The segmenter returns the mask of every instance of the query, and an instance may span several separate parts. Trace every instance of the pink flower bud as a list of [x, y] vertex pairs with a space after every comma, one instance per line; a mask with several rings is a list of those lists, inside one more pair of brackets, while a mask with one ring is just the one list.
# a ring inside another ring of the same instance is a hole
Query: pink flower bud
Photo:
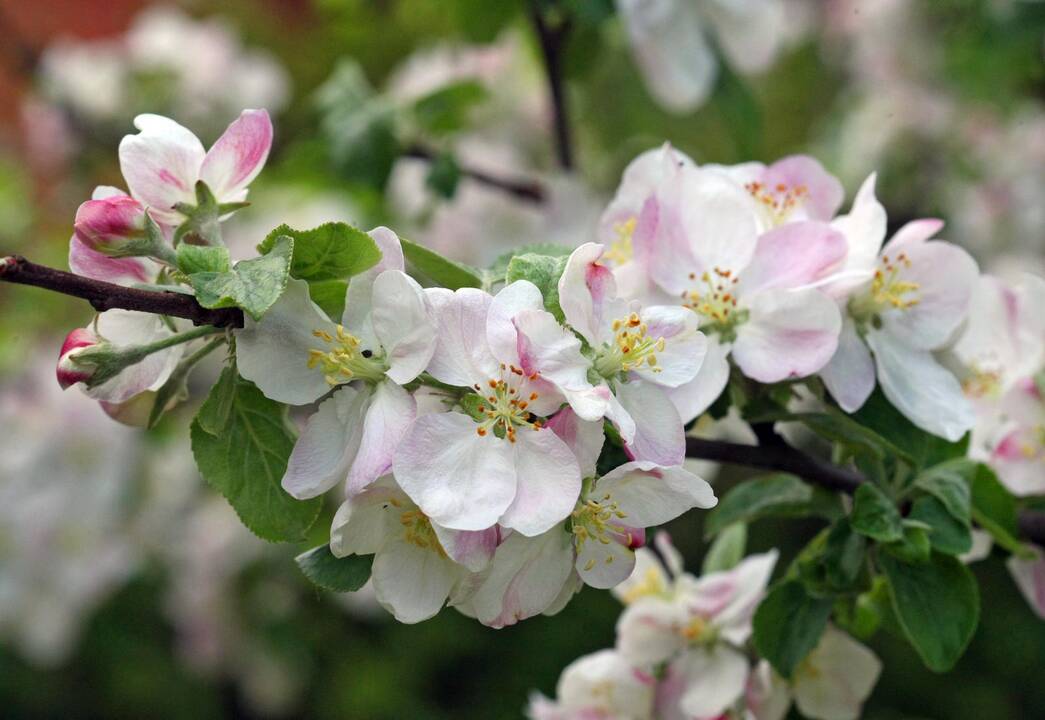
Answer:
[[56, 370], [57, 380], [62, 389], [66, 389], [72, 385], [88, 380], [94, 372], [94, 367], [76, 364], [74, 359], [84, 348], [96, 345], [101, 342], [100, 338], [88, 329], [78, 328], [68, 334], [62, 346]]
[[108, 255], [119, 255], [133, 242], [145, 237], [145, 210], [137, 200], [125, 195], [118, 195], [102, 199], [90, 200], [81, 204], [77, 211], [74, 226], [76, 237], [89, 248]]

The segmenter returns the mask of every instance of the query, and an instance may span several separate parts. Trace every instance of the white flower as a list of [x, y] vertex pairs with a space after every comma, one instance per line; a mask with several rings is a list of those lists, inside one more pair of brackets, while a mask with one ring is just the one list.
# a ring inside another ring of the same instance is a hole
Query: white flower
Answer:
[[565, 668], [557, 684], [556, 702], [537, 695], [532, 696], [527, 714], [531, 720], [646, 720], [653, 717], [655, 679], [649, 674], [633, 668], [620, 653], [613, 650], [603, 650], [577, 659]]

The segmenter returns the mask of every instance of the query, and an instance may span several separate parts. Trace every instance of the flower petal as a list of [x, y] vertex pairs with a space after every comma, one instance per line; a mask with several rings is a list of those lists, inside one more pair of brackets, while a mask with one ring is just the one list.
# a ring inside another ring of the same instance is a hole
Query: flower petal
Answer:
[[611, 589], [623, 582], [631, 575], [636, 563], [635, 553], [628, 545], [629, 534], [625, 530], [617, 537], [611, 538], [607, 544], [595, 539], [589, 539], [579, 545], [575, 568], [585, 584], [598, 589]]
[[568, 446], [552, 431], [545, 428], [537, 431], [520, 430], [513, 445], [515, 470], [518, 478], [515, 498], [499, 520], [500, 524], [531, 537], [544, 533], [567, 517], [574, 508], [581, 489], [581, 475], [577, 460]]
[[596, 464], [604, 443], [605, 437], [602, 422], [586, 421], [582, 419], [571, 408], [565, 407], [548, 420], [546, 427], [551, 430], [570, 448], [577, 460], [581, 476], [585, 478], [594, 477], [596, 473]]
[[738, 651], [722, 643], [708, 647], [697, 647], [685, 652], [678, 661], [687, 679], [686, 690], [680, 699], [680, 709], [691, 717], [710, 718], [719, 716], [744, 693], [750, 668], [747, 658]]
[[358, 448], [347, 476], [346, 492], [350, 495], [358, 492], [382, 475], [390, 471], [395, 451], [416, 417], [416, 405], [412, 396], [401, 387], [391, 382], [381, 382], [376, 385], [361, 418], [353, 419], [362, 425]]
[[716, 506], [717, 500], [711, 487], [705, 480], [680, 467], [661, 467], [653, 463], [643, 462], [629, 462], [616, 468], [596, 482], [593, 493], [601, 497], [608, 495], [607, 503], [615, 503], [624, 515], [620, 522], [636, 528], [646, 528], [666, 523], [695, 507], [707, 509]]
[[410, 502], [390, 477], [372, 485], [359, 494], [349, 498], [338, 508], [331, 525], [330, 550], [333, 555], [340, 558], [350, 555], [364, 555], [377, 553], [392, 534], [402, 530], [398, 516], [400, 512], [394, 503], [404, 504]]
[[375, 333], [386, 353], [386, 359], [390, 366], [385, 375], [398, 384], [406, 384], [418, 376], [430, 362], [436, 346], [436, 329], [424, 292], [417, 282], [400, 270], [388, 270], [375, 277], [372, 290], [372, 320]]
[[432, 528], [439, 540], [440, 544], [452, 560], [462, 565], [472, 572], [480, 572], [489, 564], [500, 541], [501, 530], [496, 526], [480, 531], [464, 531], [450, 530], [433, 523]]
[[873, 652], [843, 632], [829, 625], [825, 630], [817, 646], [803, 663], [797, 668], [793, 681], [793, 691], [797, 707], [804, 716], [814, 718], [831, 718], [837, 720], [857, 720], [861, 715], [862, 704], [870, 694], [881, 672], [882, 664]]
[[378, 600], [401, 622], [410, 624], [420, 622], [436, 615], [445, 603], [461, 572], [456, 564], [442, 556], [432, 548], [424, 548], [403, 540], [395, 540], [388, 543], [376, 554], [372, 568], [372, 582]]
[[615, 395], [620, 404], [635, 424], [635, 437], [626, 443], [626, 448], [635, 460], [645, 460], [664, 466], [681, 465], [685, 455], [685, 439], [682, 423], [674, 406], [662, 388], [640, 381], [635, 380], [618, 385]]
[[470, 288], [462, 288], [455, 292], [437, 288], [426, 290], [436, 325], [437, 343], [427, 371], [439, 381], [462, 387], [469, 387], [477, 383], [483, 383], [498, 375], [498, 365], [486, 341], [487, 314], [493, 299], [488, 293]]
[[669, 390], [667, 394], [677, 411], [683, 424], [687, 424], [705, 412], [721, 394], [729, 380], [730, 367], [728, 357], [732, 347], [730, 343], [723, 343], [717, 334], [707, 335], [707, 349], [697, 375], [689, 382]]
[[273, 138], [273, 127], [267, 111], [263, 109], [246, 109], [227, 128], [207, 153], [199, 170], [199, 177], [206, 183], [218, 202], [235, 202], [245, 200], [247, 187], [260, 172], [267, 159]]
[[649, 595], [639, 597], [626, 607], [618, 620], [616, 628], [616, 647], [633, 665], [642, 666], [660, 663], [669, 659], [685, 648], [687, 642], [679, 631], [691, 619], [682, 605], [658, 596]]
[[592, 345], [597, 347], [601, 342], [605, 322], [603, 306], [617, 295], [612, 270], [599, 262], [604, 252], [604, 246], [593, 243], [585, 243], [571, 253], [558, 283], [559, 298], [566, 322]]
[[843, 202], [845, 192], [839, 180], [825, 170], [823, 166], [814, 158], [804, 155], [794, 155], [782, 159], [767, 167], [762, 177], [762, 182], [769, 187], [783, 185], [792, 188], [805, 187], [805, 200], [802, 207], [805, 217], [815, 220], [828, 221], [832, 220]]
[[1007, 560], [1006, 564], [1016, 584], [1032, 609], [1041, 619], [1045, 620], [1045, 555], [1038, 549], [1033, 558], [1024, 558], [1014, 555]]
[[181, 224], [182, 216], [171, 208], [179, 202], [195, 203], [195, 187], [205, 155], [204, 149], [198, 138], [190, 131], [172, 120], [158, 115], [142, 114], [135, 117], [134, 124], [139, 130], [139, 134], [125, 136], [118, 147], [121, 170], [132, 196], [148, 207], [157, 220], [172, 225]]
[[142, 257], [113, 258], [91, 249], [74, 235], [70, 240], [69, 256], [68, 260], [71, 271], [81, 276], [127, 286], [139, 283], [148, 283], [154, 280], [158, 272], [159, 266], [149, 259]]
[[[369, 393], [344, 385], [322, 403], [308, 420], [291, 453], [282, 482], [283, 489], [296, 499], [308, 499], [322, 494], [346, 479], [360, 446]], [[357, 490], [363, 486], [358, 484]]]
[[487, 315], [486, 336], [491, 350], [499, 361], [522, 368], [522, 362], [519, 356], [517, 332], [513, 321], [517, 314], [525, 310], [539, 311], [544, 309], [543, 298], [540, 290], [531, 282], [524, 280], [518, 280], [506, 286], [495, 295], [490, 305]]
[[850, 414], [856, 411], [867, 401], [875, 386], [875, 367], [871, 354], [863, 340], [859, 336], [852, 320], [847, 317], [844, 321], [839, 338], [838, 348], [827, 365], [820, 372], [820, 376], [829, 392], [842, 409]]
[[[166, 382], [182, 357], [185, 345], [177, 345], [148, 355], [140, 362], [128, 367], [106, 382], [85, 391], [88, 396], [112, 404], [122, 403], [147, 390], [157, 390]], [[173, 333], [160, 317], [149, 313], [120, 310], [109, 310], [98, 315], [95, 324], [95, 329], [98, 335], [117, 347], [123, 347], [147, 344], [169, 337]]]
[[681, 306], [652, 306], [644, 309], [639, 316], [646, 327], [648, 337], [655, 340], [664, 339], [664, 349], [656, 352], [656, 366], [644, 365], [633, 371], [638, 377], [664, 387], [674, 388], [691, 381], [698, 373], [707, 351], [708, 343], [707, 337], [697, 329], [699, 322], [695, 313]]
[[789, 289], [813, 283], [825, 277], [833, 270], [839, 268], [847, 253], [847, 244], [844, 236], [826, 223], [814, 221], [799, 221], [782, 225], [761, 235], [751, 262], [741, 275], [740, 292], [745, 295], [772, 288]]

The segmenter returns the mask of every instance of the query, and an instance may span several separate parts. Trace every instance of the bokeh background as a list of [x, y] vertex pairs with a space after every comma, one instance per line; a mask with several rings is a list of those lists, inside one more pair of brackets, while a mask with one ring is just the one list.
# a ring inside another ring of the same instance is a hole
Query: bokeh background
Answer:
[[[669, 113], [658, 106], [637, 70], [612, 0], [572, 0], [578, 15], [565, 58], [567, 98], [579, 163], [573, 174], [556, 170], [542, 66], [524, 0], [240, 0], [152, 4], [136, 0], [0, 0], [0, 250], [64, 268], [74, 212], [96, 184], [120, 184], [115, 147], [138, 111], [168, 113], [210, 143], [243, 107], [267, 107], [276, 119], [276, 143], [267, 168], [252, 188], [253, 206], [235, 218], [227, 240], [241, 257], [279, 223], [302, 227], [342, 219], [366, 228], [383, 223], [471, 264], [487, 264], [512, 245], [538, 241], [584, 243], [629, 159], [667, 139], [701, 162], [767, 161], [794, 152], [812, 152], [853, 191], [873, 169], [892, 225], [929, 215], [947, 220], [946, 238], [967, 247], [988, 271], [1045, 266], [1045, 3], [1028, 0], [767, 0], [780, 9], [777, 54], [764, 72], [742, 73], [728, 51], [719, 56], [718, 80], [703, 106], [688, 113]], [[619, 606], [609, 594], [586, 589], [560, 614], [496, 632], [450, 611], [417, 626], [396, 625], [365, 591], [344, 598], [320, 592], [299, 575], [291, 558], [306, 547], [271, 546], [253, 537], [195, 472], [186, 439], [191, 402], [149, 433], [115, 423], [76, 391], [60, 392], [52, 373], [62, 335], [90, 319], [88, 305], [33, 289], [0, 286], [0, 716], [10, 717], [518, 718], [532, 689], [551, 694], [561, 668], [578, 656], [612, 644]], [[865, 712], [869, 718], [1033, 718], [1045, 716], [1045, 627], [1020, 598], [998, 557], [975, 564], [984, 592], [982, 623], [969, 651], [952, 674], [931, 675], [902, 641], [881, 633], [872, 644], [886, 668]], [[538, 180], [549, 190], [543, 204], [514, 197], [463, 178], [449, 192], [429, 159], [399, 156], [417, 135], [400, 111], [433, 91], [465, 79], [485, 87], [485, 98], [451, 129], [427, 140], [436, 157], [513, 178]], [[764, 521], [753, 528], [752, 551], [780, 545], [786, 558], [818, 529], [810, 523]], [[695, 571], [704, 551], [698, 514], [689, 514], [668, 528]], [[739, 476], [703, 468], [724, 489]], [[196, 381], [201, 392], [212, 377], [205, 368]], [[322, 541], [328, 525], [320, 521], [312, 545]]]

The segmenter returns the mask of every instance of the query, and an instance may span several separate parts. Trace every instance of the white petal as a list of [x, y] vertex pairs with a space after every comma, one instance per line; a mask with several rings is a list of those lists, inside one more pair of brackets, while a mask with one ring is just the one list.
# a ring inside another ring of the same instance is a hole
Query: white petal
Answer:
[[358, 448], [347, 476], [346, 492], [350, 495], [360, 491], [380, 476], [390, 471], [395, 451], [416, 417], [416, 405], [412, 396], [401, 387], [391, 382], [379, 382], [374, 389], [362, 417], [353, 419], [362, 425], [361, 430], [353, 427], [352, 431], [359, 435]]
[[674, 406], [664, 391], [656, 385], [634, 380], [627, 383], [618, 384], [615, 395], [620, 404], [635, 424], [635, 435], [633, 440], [626, 442], [627, 449], [636, 460], [646, 460], [665, 466], [681, 465], [685, 455], [685, 440], [683, 426]]
[[665, 343], [664, 349], [656, 353], [657, 364], [653, 366], [644, 365], [633, 372], [645, 380], [669, 388], [674, 388], [693, 380], [699, 371], [708, 349], [708, 339], [698, 328], [698, 316], [688, 309], [680, 306], [652, 306], [644, 309], [640, 314], [642, 322], [647, 326], [648, 337], [657, 340], [662, 338]]
[[375, 277], [372, 290], [372, 321], [375, 334], [385, 351], [389, 367], [385, 374], [397, 384], [406, 384], [418, 376], [429, 364], [436, 346], [436, 329], [424, 292], [415, 280], [398, 270], [388, 270]]
[[493, 526], [516, 497], [516, 477], [515, 454], [511, 443], [492, 434], [482, 437], [477, 434], [475, 421], [459, 412], [447, 413], [423, 415], [416, 420], [398, 449], [393, 465], [394, 474], [403, 489], [433, 521], [450, 529], [467, 530], [482, 530]]
[[[108, 403], [119, 404], [147, 390], [157, 390], [167, 381], [183, 355], [184, 345], [178, 345], [153, 353], [140, 362], [128, 367], [109, 380], [85, 392], [91, 397]], [[173, 333], [160, 317], [148, 313], [120, 310], [109, 310], [98, 315], [96, 325], [99, 335], [117, 347], [147, 344], [169, 337]]]
[[609, 495], [608, 503], [616, 503], [625, 516], [618, 521], [631, 527], [646, 528], [666, 523], [695, 507], [713, 508], [717, 501], [711, 486], [704, 480], [680, 467], [661, 467], [652, 463], [630, 462], [618, 467], [597, 481], [592, 495], [599, 497]]
[[557, 599], [563, 586], [569, 577], [573, 566], [573, 551], [571, 535], [559, 526], [540, 536], [530, 538], [515, 532], [498, 547], [490, 566], [489, 573], [472, 598], [472, 605], [480, 622], [487, 626], [500, 628], [541, 613]]
[[639, 672], [615, 650], [602, 650], [595, 653], [581, 657], [565, 668], [557, 684], [557, 697], [563, 707], [577, 714], [568, 716], [577, 720], [603, 718], [612, 718], [622, 720], [637, 720], [650, 717], [653, 704], [655, 682], [651, 676]]
[[369, 394], [344, 385], [320, 405], [317, 410], [308, 420], [292, 451], [282, 483], [284, 490], [296, 499], [306, 499], [318, 496], [345, 480], [359, 448], [363, 427], [363, 418]]
[[515, 499], [500, 518], [500, 524], [528, 536], [541, 535], [567, 517], [573, 510], [581, 490], [581, 476], [578, 463], [570, 448], [551, 430], [545, 428], [538, 431], [525, 429], [519, 431], [514, 447], [515, 472], [518, 478]]
[[480, 572], [489, 564], [500, 541], [500, 529], [496, 526], [480, 531], [460, 531], [447, 529], [433, 522], [432, 527], [441, 545], [451, 559], [467, 568], [470, 572]]
[[603, 589], [613, 588], [626, 580], [631, 574], [635, 566], [635, 552], [625, 544], [612, 539], [609, 543], [603, 543], [596, 539], [588, 539], [579, 547], [575, 568], [586, 584], [594, 588]]
[[372, 554], [377, 553], [391, 535], [402, 530], [399, 522], [400, 508], [410, 502], [393, 481], [376, 483], [360, 494], [349, 498], [338, 509], [331, 524], [330, 551], [337, 557]]
[[913, 423], [926, 431], [954, 442], [960, 439], [975, 424], [975, 414], [955, 376], [938, 362], [929, 351], [912, 348], [889, 333], [872, 330], [865, 337], [874, 355], [879, 383], [890, 402]]
[[853, 413], [861, 407], [873, 391], [875, 384], [875, 368], [871, 354], [864, 342], [859, 336], [852, 320], [847, 317], [843, 323], [837, 350], [831, 360], [820, 372], [820, 376], [829, 392], [842, 409], [849, 413]]
[[798, 709], [807, 717], [828, 720], [855, 720], [861, 716], [862, 704], [870, 694], [879, 676], [882, 665], [873, 652], [846, 634], [828, 625], [819, 642], [805, 662], [799, 666], [793, 679], [793, 691]]
[[437, 614], [446, 601], [452, 587], [459, 578], [460, 571], [455, 563], [443, 557], [432, 548], [423, 548], [403, 540], [389, 542], [376, 554], [372, 568], [372, 582], [378, 600], [393, 613], [397, 620], [404, 623], [416, 623], [430, 618]]
[[766, 553], [749, 556], [731, 570], [710, 574], [693, 581], [684, 576], [679, 579], [680, 591], [690, 610], [710, 619], [725, 639], [738, 645], [746, 642], [751, 632], [751, 621], [755, 611], [765, 592], [778, 556], [776, 549]]
[[368, 234], [378, 247], [382, 255], [377, 264], [350, 279], [341, 324], [353, 334], [360, 338], [367, 347], [379, 344], [373, 329], [371, 314], [373, 298], [373, 285], [376, 278], [387, 270], [404, 271], [404, 259], [401, 244], [397, 235], [385, 226], [372, 229]]
[[785, 4], [781, 2], [748, 2], [732, 0], [713, 0], [705, 4], [708, 17], [713, 23], [717, 38], [732, 67], [743, 73], [751, 74], [766, 70], [776, 57], [787, 35], [788, 23]]
[[680, 701], [680, 708], [690, 716], [704, 718], [716, 717], [722, 713], [743, 694], [750, 669], [747, 658], [736, 650], [720, 643], [709, 648], [697, 647], [686, 652], [679, 661], [682, 665], [682, 670], [687, 678], [687, 687]]
[[195, 203], [195, 186], [205, 154], [202, 144], [192, 132], [170, 119], [158, 115], [144, 114], [136, 116], [134, 123], [140, 134], [124, 136], [119, 147], [120, 166], [131, 195], [150, 208], [157, 220], [172, 225], [180, 224], [183, 217], [171, 209], [177, 202]]
[[676, 408], [683, 424], [687, 424], [705, 412], [721, 394], [729, 380], [730, 368], [728, 357], [732, 347], [730, 343], [723, 343], [717, 334], [707, 336], [707, 348], [701, 367], [693, 380], [678, 387], [670, 389], [667, 393], [669, 398]]
[[490, 304], [487, 316], [486, 335], [491, 350], [500, 361], [521, 367], [517, 344], [517, 334], [514, 322], [516, 315], [525, 310], [540, 311], [544, 309], [542, 294], [534, 284], [525, 280], [519, 280], [506, 286], [496, 294]]
[[733, 358], [745, 375], [760, 382], [773, 383], [794, 378], [806, 377], [819, 371], [827, 364], [836, 351], [842, 323], [837, 303], [815, 289], [769, 290], [758, 293], [750, 300], [750, 318], [739, 327], [733, 349]]
[[436, 379], [449, 384], [468, 388], [476, 383], [484, 383], [498, 374], [498, 365], [486, 341], [487, 314], [493, 297], [482, 291], [470, 288], [463, 288], [453, 292], [443, 289], [427, 289], [426, 294], [430, 302], [437, 329], [437, 343], [428, 370]]
[[567, 323], [593, 346], [601, 345], [604, 324], [605, 304], [617, 296], [612, 270], [599, 263], [604, 251], [603, 245], [586, 243], [574, 250], [569, 257], [558, 285], [560, 305]]
[[331, 388], [324, 378], [322, 368], [308, 368], [309, 350], [326, 348], [325, 342], [313, 335], [315, 329], [334, 334], [336, 327], [311, 300], [307, 282], [290, 278], [283, 294], [258, 322], [246, 316], [244, 328], [235, 332], [237, 343], [237, 368], [243, 377], [254, 382], [266, 396], [275, 401], [296, 405], [309, 404], [327, 393]]
[[642, 666], [659, 663], [669, 659], [685, 647], [686, 641], [680, 631], [690, 619], [684, 607], [679, 604], [660, 597], [642, 596], [626, 607], [617, 622], [617, 648], [633, 665]]
[[571, 450], [576, 457], [582, 478], [594, 477], [596, 473], [596, 465], [604, 443], [605, 437], [602, 422], [583, 421], [572, 409], [567, 407], [558, 412], [547, 421], [546, 427], [554, 432]]
[[1032, 609], [1041, 619], [1045, 620], [1045, 556], [1039, 551], [1035, 551], [1035, 556], [1031, 558], [1023, 558], [1013, 555], [1007, 561], [1007, 566], [1018, 587]]
[[273, 137], [273, 126], [266, 110], [246, 109], [232, 122], [207, 153], [199, 170], [200, 177], [207, 185], [219, 203], [241, 201], [245, 196], [247, 187], [260, 172], [268, 156]]

